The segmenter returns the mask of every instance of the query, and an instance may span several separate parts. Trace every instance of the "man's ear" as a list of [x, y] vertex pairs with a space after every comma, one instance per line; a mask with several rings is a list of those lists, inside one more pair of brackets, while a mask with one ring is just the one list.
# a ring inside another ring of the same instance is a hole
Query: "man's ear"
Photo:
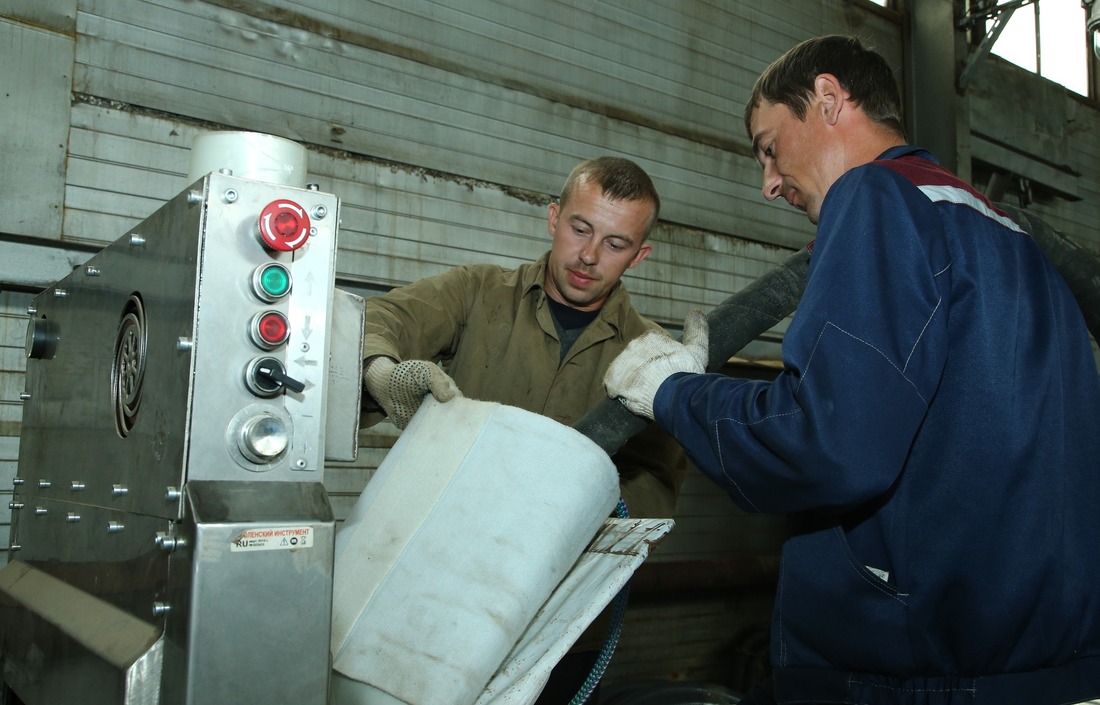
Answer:
[[649, 256], [652, 250], [652, 243], [647, 241], [643, 243], [627, 268], [632, 268], [636, 266]]
[[846, 108], [846, 101], [849, 95], [847, 91], [842, 87], [839, 80], [832, 74], [824, 73], [817, 76], [814, 82], [815, 96], [820, 102], [820, 110], [828, 125], [835, 125]]
[[555, 236], [557, 227], [558, 219], [560, 212], [560, 205], [555, 202], [550, 202], [548, 210], [547, 224], [548, 232], [552, 238]]

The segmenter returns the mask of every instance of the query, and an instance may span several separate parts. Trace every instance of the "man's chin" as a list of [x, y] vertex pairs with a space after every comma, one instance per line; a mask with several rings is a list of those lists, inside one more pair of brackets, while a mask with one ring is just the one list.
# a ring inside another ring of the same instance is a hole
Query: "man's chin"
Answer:
[[566, 297], [565, 303], [572, 308], [583, 310], [593, 308], [595, 304], [599, 301], [599, 297], [587, 291], [581, 291], [571, 290]]

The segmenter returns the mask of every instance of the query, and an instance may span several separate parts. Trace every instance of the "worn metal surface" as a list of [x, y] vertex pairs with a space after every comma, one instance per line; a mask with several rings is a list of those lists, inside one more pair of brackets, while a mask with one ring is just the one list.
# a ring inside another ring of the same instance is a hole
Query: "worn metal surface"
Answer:
[[69, 95], [73, 65], [74, 41], [72, 37], [9, 21], [0, 16], [0, 61], [5, 66], [0, 75], [0, 150], [5, 168], [0, 171], [0, 211], [3, 215], [0, 232], [49, 239], [60, 238], [69, 124]]
[[[0, 569], [0, 614], [6, 626], [0, 637], [0, 650], [4, 655], [3, 679], [20, 693], [22, 701], [29, 705], [70, 702], [133, 705], [159, 705], [163, 642], [158, 628], [96, 597], [23, 562], [15, 561]], [[50, 663], [44, 660], [43, 645], [58, 659]], [[58, 665], [64, 670], [64, 678], [56, 677]]]
[[[675, 70], [651, 57], [642, 63], [679, 73], [680, 85], [649, 76], [660, 89], [636, 87], [648, 75], [632, 65], [630, 45], [647, 46], [652, 38], [641, 15], [622, 27], [623, 43], [605, 59], [569, 55], [560, 60], [561, 44], [538, 36], [521, 40], [523, 27], [539, 18], [526, 11], [503, 11], [492, 3], [466, 5], [460, 10], [433, 4], [436, 20], [415, 21], [415, 9], [392, 10], [381, 4], [347, 6], [342, 15], [295, 7], [294, 22], [281, 23], [269, 3], [233, 3], [233, 9], [213, 4], [121, 0], [88, 4], [79, 17], [75, 89], [80, 93], [219, 124], [241, 125], [315, 145], [544, 194], [556, 193], [567, 171], [581, 158], [607, 152], [631, 155], [656, 176], [671, 221], [792, 247], [802, 244], [784, 240], [790, 232], [807, 229], [801, 218], [777, 209], [760, 208], [770, 222], [759, 222], [754, 211], [736, 208], [742, 199], [758, 200], [755, 186], [745, 193], [738, 185], [755, 182], [755, 169], [735, 120], [738, 87], [728, 84], [695, 90], [694, 82], [709, 83], [707, 62], [692, 45], [667, 44], [699, 67], [696, 71]], [[403, 29], [414, 43], [427, 40], [420, 33], [437, 30], [433, 54], [423, 56], [382, 50], [399, 43], [384, 19], [395, 13], [408, 17]], [[719, 149], [699, 138], [698, 131], [677, 126], [700, 111], [716, 117], [709, 130], [724, 137]], [[520, 82], [509, 71], [539, 74], [558, 61], [568, 68], [558, 83]], [[497, 67], [495, 74], [464, 70], [446, 57], [468, 52], [475, 46], [482, 65]], [[666, 110], [679, 113], [679, 123], [646, 118], [647, 99], [659, 94]], [[609, 93], [631, 96], [610, 113], [584, 96]], [[690, 33], [707, 33], [707, 17], [680, 16], [683, 42]], [[813, 16], [846, 27], [841, 2]], [[517, 26], [476, 22], [477, 13], [490, 13]], [[450, 14], [466, 17], [473, 25], [445, 28]], [[603, 10], [603, 4], [575, 15], [593, 21]], [[707, 46], [714, 62], [727, 51], [716, 42]], [[726, 24], [737, 22], [736, 13], [716, 12]], [[747, 76], [721, 67], [715, 70], [728, 77]], [[746, 61], [742, 54], [729, 54], [727, 60]], [[778, 46], [786, 40], [778, 34], [770, 39]]]
[[6, 17], [43, 28], [71, 34], [75, 24], [75, 19], [78, 0], [51, 0], [51, 2], [42, 2], [38, 0], [7, 0], [2, 14]]
[[329, 359], [327, 378], [328, 382], [324, 433], [325, 443], [325, 459], [335, 461], [353, 461], [357, 459], [361, 399], [362, 349], [365, 321], [365, 302], [363, 298], [336, 288], [333, 292], [331, 339], [328, 349]]

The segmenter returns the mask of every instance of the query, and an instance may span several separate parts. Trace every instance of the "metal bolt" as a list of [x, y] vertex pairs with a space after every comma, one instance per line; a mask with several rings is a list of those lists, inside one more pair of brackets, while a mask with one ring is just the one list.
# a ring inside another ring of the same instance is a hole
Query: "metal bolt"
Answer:
[[318, 204], [314, 206], [311, 212], [311, 217], [315, 219], [320, 220], [325, 218], [328, 212], [326, 206], [322, 204]]
[[110, 533], [118, 533], [124, 530], [125, 526], [122, 522], [116, 521], [108, 521], [107, 532]]
[[128, 494], [128, 488], [122, 485], [118, 484], [114, 484], [111, 491], [111, 495], [115, 497], [124, 496]]
[[39, 479], [36, 484], [38, 488], [46, 489], [51, 487], [51, 481], [43, 479]]
[[297, 469], [302, 470], [307, 467], [307, 463], [305, 459], [299, 459], [295, 460], [294, 465]]
[[76, 523], [80, 521], [82, 517], [78, 513], [74, 512], [68, 512], [67, 514], [66, 521], [70, 523]]
[[186, 545], [186, 541], [182, 538], [173, 536], [167, 532], [156, 532], [155, 539], [155, 545], [162, 550], [168, 552], [172, 552]]
[[19, 486], [23, 485], [25, 481], [22, 478], [18, 477], [14, 477], [13, 480], [13, 485], [15, 486]]
[[35, 516], [42, 516], [48, 514], [48, 509], [44, 507], [39, 506], [35, 508]]
[[188, 192], [187, 199], [187, 203], [190, 205], [196, 205], [203, 202], [204, 198], [201, 192], [192, 190]]
[[37, 314], [37, 309], [34, 305], [29, 305], [27, 309], [27, 313], [29, 316], [33, 316]]
[[306, 189], [312, 191], [318, 191], [319, 189], [319, 184], [314, 182], [311, 182], [306, 184]]
[[224, 167], [218, 169], [218, 173], [224, 175], [231, 176], [233, 175], [233, 171], [228, 168]]
[[184, 337], [180, 337], [177, 341], [177, 349], [181, 351], [189, 351], [193, 349], [193, 342], [188, 338]]
[[311, 226], [310, 228], [309, 235], [312, 239], [312, 237], [316, 237], [318, 233], [318, 231], [316, 227]]
[[147, 243], [145, 237], [136, 233], [130, 234], [130, 244], [133, 246], [143, 246]]
[[165, 602], [155, 601], [152, 607], [153, 616], [158, 617], [164, 616], [170, 612], [171, 606]]
[[72, 491], [83, 491], [86, 487], [84, 483], [77, 480], [72, 480], [70, 486]]
[[228, 204], [232, 204], [238, 200], [239, 196], [238, 192], [234, 189], [229, 188], [225, 191], [223, 195], [223, 201]]
[[67, 298], [68, 294], [67, 290], [59, 288], [53, 291], [53, 296], [56, 298]]
[[14, 502], [9, 502], [9, 509], [14, 510], [20, 510], [24, 508], [24, 503], [20, 502], [12, 501]]
[[11, 544], [9, 550], [13, 552], [18, 551], [22, 548], [20, 544]]
[[181, 498], [182, 494], [179, 489], [173, 486], [169, 486], [166, 488], [165, 499], [168, 501], [177, 501]]
[[85, 275], [91, 277], [97, 277], [102, 273], [99, 269], [93, 266], [87, 266], [85, 269]]
[[32, 397], [31, 393], [26, 392], [22, 392], [21, 394], [20, 392], [20, 400], [23, 401], [29, 401]]

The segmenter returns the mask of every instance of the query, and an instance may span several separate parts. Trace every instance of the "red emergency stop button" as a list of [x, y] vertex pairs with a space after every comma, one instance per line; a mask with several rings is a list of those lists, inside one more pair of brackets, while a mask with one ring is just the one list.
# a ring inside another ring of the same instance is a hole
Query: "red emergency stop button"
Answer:
[[293, 251], [305, 244], [310, 232], [310, 219], [304, 208], [291, 200], [279, 199], [270, 203], [262, 210], [259, 220], [259, 230], [263, 243], [274, 250], [285, 251]]
[[259, 313], [253, 318], [250, 329], [251, 338], [256, 345], [264, 349], [274, 349], [288, 340], [290, 333], [290, 325], [286, 316], [278, 311], [270, 310]]

